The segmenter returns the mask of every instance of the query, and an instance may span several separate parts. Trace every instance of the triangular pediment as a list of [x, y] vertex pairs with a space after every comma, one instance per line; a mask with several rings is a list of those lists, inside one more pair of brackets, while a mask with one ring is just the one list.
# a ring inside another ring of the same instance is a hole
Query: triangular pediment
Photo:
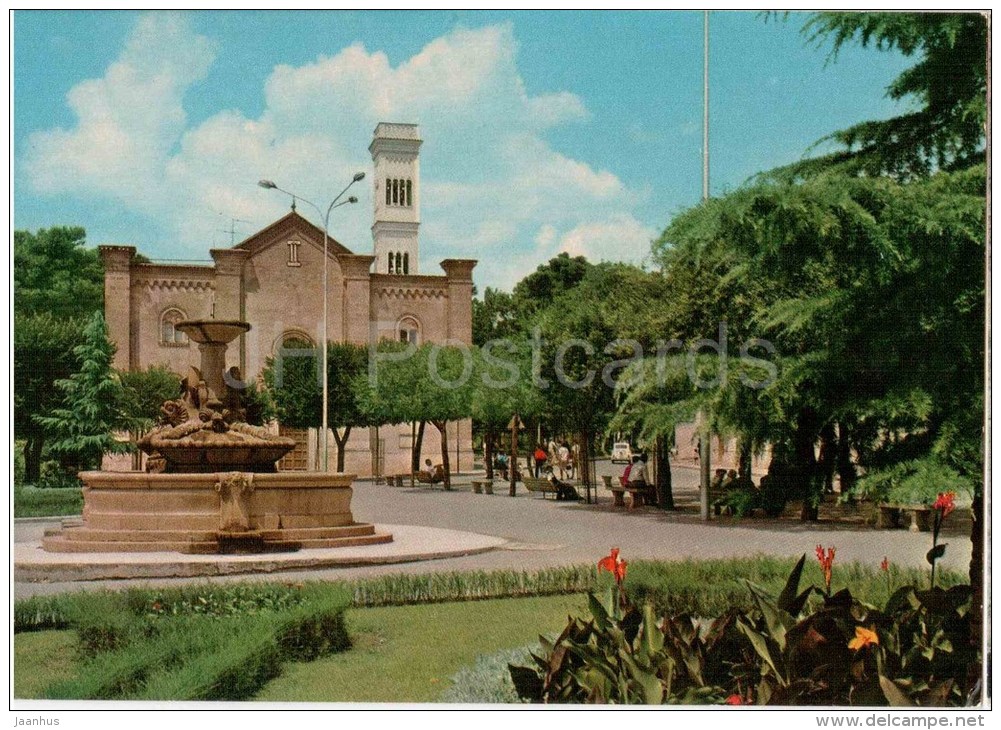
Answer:
[[[275, 244], [284, 241], [291, 235], [298, 235], [318, 249], [322, 250], [325, 232], [295, 211], [291, 211], [283, 217], [237, 244], [234, 248], [248, 251], [253, 256]], [[342, 254], [352, 254], [350, 250], [328, 234], [327, 245], [329, 255], [333, 257]]]

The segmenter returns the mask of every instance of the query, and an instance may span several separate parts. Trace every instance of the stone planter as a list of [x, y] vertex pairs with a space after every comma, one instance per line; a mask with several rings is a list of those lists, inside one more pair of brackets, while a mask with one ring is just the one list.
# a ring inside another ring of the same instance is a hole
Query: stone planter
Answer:
[[492, 480], [488, 480], [483, 482], [483, 493], [489, 495], [493, 495], [493, 484]]
[[[933, 522], [933, 510], [925, 505], [915, 505], [883, 503], [879, 505], [878, 527], [886, 529], [902, 528], [906, 525], [911, 532], [926, 532], [931, 531]], [[907, 521], [909, 517], [909, 525]]]
[[923, 506], [915, 506], [911, 511], [911, 523], [909, 530], [913, 532], [921, 531], [922, 532], [927, 532], [931, 531], [933, 522], [933, 512], [929, 507]]
[[483, 482], [475, 480], [472, 483], [472, 489], [475, 494], [483, 494]]
[[877, 526], [882, 529], [891, 529], [900, 527], [900, 508], [896, 506], [888, 504], [880, 504], [878, 518]]

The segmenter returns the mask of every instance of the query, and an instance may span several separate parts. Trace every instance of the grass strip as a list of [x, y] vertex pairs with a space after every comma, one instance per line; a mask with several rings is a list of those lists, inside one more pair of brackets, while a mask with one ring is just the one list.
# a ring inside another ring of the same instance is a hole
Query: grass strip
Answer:
[[78, 515], [82, 513], [83, 503], [82, 490], [78, 488], [39, 488], [31, 486], [16, 486], [14, 490], [14, 518]]

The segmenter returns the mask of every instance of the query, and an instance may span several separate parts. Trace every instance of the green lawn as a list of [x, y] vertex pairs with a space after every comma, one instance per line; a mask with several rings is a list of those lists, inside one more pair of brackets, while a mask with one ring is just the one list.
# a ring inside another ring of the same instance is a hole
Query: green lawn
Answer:
[[14, 518], [58, 516], [81, 515], [83, 505], [82, 490], [78, 488], [38, 488], [30, 486], [15, 487], [14, 494]]
[[459, 669], [474, 662], [478, 655], [533, 644], [540, 634], [556, 634], [565, 627], [568, 614], [586, 615], [586, 596], [572, 595], [350, 610], [346, 616], [349, 633], [354, 643], [352, 650], [308, 663], [288, 664], [282, 675], [268, 684], [256, 699], [275, 702], [296, 701], [324, 702], [435, 702]]
[[18, 699], [31, 699], [42, 698], [44, 690], [51, 682], [68, 679], [74, 674], [77, 658], [76, 648], [77, 642], [76, 632], [71, 630], [52, 630], [16, 634], [14, 642], [14, 685], [13, 696]]

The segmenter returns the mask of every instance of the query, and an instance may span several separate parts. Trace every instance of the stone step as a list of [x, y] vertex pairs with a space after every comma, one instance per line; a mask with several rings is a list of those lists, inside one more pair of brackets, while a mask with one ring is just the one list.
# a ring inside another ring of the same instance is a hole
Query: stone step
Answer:
[[335, 548], [389, 543], [393, 541], [392, 534], [376, 533], [372, 535], [352, 537], [323, 539], [303, 540], [299, 541], [303, 549], [328, 548]]
[[202, 512], [188, 513], [146, 514], [123, 512], [98, 512], [88, 511], [86, 518], [87, 527], [93, 529], [118, 530], [138, 530], [142, 531], [155, 530], [216, 530], [219, 525], [219, 514]]
[[73, 540], [62, 537], [47, 537], [42, 540], [43, 549], [49, 552], [68, 553], [110, 553], [133, 552], [183, 552], [191, 554], [207, 554], [216, 553], [218, 549], [218, 543], [214, 541], [210, 542], [190, 542], [186, 541], [162, 542], [83, 541]]
[[61, 534], [72, 540], [107, 542], [184, 542], [188, 541], [203, 542], [216, 540], [216, 531], [210, 530], [131, 530], [127, 529], [119, 530], [95, 529], [88, 527], [75, 527], [53, 533], [46, 533], [56, 536]]
[[373, 524], [356, 524], [351, 526], [336, 527], [294, 528], [286, 529], [264, 530], [261, 533], [265, 540], [304, 540], [327, 539], [362, 536], [374, 534], [375, 529]]

